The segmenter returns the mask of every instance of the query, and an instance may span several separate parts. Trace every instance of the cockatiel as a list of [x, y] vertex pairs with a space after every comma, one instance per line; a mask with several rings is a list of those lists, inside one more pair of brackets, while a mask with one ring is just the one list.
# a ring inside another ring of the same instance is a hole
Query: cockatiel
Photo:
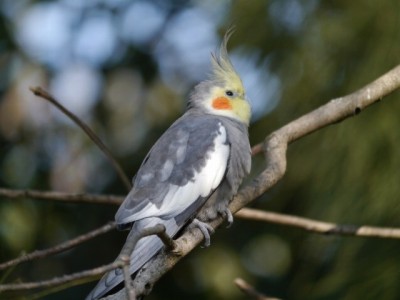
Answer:
[[[251, 113], [250, 105], [246, 98], [245, 91], [241, 80], [230, 61], [227, 51], [227, 42], [231, 34], [228, 30], [223, 40], [218, 54], [212, 54], [212, 72], [210, 78], [198, 84], [191, 93], [186, 111], [157, 141], [144, 160], [133, 181], [133, 187], [116, 213], [116, 222], [121, 226], [133, 223], [131, 230], [136, 231], [158, 224], [163, 224], [169, 236], [174, 237], [182, 227], [191, 222], [200, 228], [205, 237], [205, 244], [209, 245], [211, 228], [206, 223], [221, 214], [226, 217], [230, 224], [233, 220], [232, 215], [228, 208], [229, 203], [237, 192], [244, 177], [251, 171], [251, 151], [248, 138], [248, 129]], [[147, 236], [138, 242], [131, 256], [130, 271], [132, 275], [163, 248], [163, 244], [157, 236]], [[88, 300], [99, 299], [124, 280], [121, 270], [114, 270], [104, 275], [95, 288], [86, 299]]]

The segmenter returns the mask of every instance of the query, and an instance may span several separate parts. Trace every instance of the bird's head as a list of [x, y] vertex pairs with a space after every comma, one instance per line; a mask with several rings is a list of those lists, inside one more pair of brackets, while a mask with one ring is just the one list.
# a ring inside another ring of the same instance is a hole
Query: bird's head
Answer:
[[239, 76], [235, 70], [229, 58], [227, 50], [227, 43], [233, 31], [229, 31], [225, 35], [219, 53], [212, 53], [211, 59], [212, 65], [212, 71], [209, 79], [198, 84], [195, 88], [190, 98], [189, 107], [193, 107], [198, 108], [207, 113], [229, 117], [237, 120], [248, 125], [251, 117], [251, 110], [250, 105], [246, 98], [245, 90], [242, 82]]

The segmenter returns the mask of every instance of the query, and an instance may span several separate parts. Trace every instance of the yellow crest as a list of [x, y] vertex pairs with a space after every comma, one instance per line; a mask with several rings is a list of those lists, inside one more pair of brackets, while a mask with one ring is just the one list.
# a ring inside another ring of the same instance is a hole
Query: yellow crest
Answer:
[[211, 57], [212, 67], [212, 74], [211, 78], [212, 80], [222, 84], [229, 83], [236, 86], [242, 86], [242, 82], [239, 76], [233, 66], [229, 58], [227, 50], [227, 45], [228, 41], [234, 30], [231, 27], [226, 33], [221, 44], [220, 48], [219, 53], [212, 53]]

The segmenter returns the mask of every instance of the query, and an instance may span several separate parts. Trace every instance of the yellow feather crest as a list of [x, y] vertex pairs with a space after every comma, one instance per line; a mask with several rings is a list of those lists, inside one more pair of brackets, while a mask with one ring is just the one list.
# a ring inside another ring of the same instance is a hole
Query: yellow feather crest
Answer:
[[238, 85], [242, 88], [242, 82], [240, 78], [232, 64], [229, 58], [227, 50], [227, 45], [228, 41], [234, 30], [231, 27], [226, 33], [221, 44], [220, 48], [219, 53], [211, 53], [212, 70], [212, 74], [211, 79], [219, 83], [220, 84], [224, 84], [228, 83], [232, 85]]

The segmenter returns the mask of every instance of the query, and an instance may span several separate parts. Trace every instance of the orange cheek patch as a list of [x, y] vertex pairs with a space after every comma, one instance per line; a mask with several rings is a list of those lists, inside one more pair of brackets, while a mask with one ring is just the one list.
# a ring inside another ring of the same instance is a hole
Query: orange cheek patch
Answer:
[[232, 108], [232, 106], [230, 102], [227, 98], [223, 97], [220, 97], [213, 99], [212, 103], [212, 107], [216, 109], [229, 110], [233, 109]]

